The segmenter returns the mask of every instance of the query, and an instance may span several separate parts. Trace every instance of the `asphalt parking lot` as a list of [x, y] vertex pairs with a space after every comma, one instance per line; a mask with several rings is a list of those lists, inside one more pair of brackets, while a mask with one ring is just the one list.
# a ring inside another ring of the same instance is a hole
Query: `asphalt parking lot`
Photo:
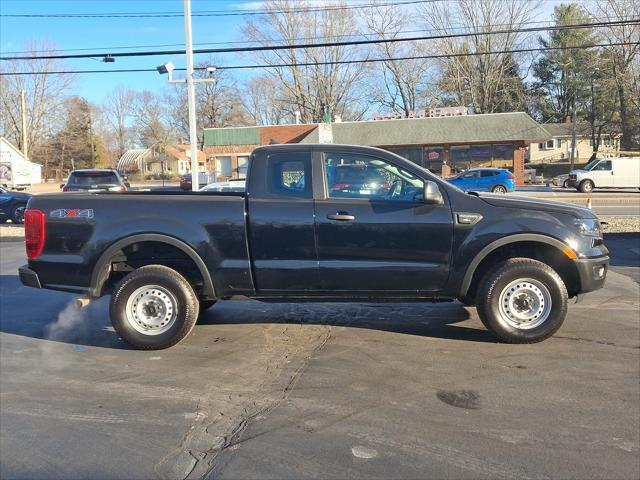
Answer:
[[619, 234], [606, 240], [612, 251], [612, 268], [605, 287], [572, 306], [563, 328], [553, 338], [536, 345], [499, 345], [483, 328], [474, 311], [457, 304], [264, 304], [252, 301], [223, 302], [209, 310], [186, 341], [169, 350], [150, 352], [131, 351], [115, 334], [109, 324], [105, 298], [80, 311], [70, 306], [73, 295], [21, 287], [15, 272], [25, 260], [21, 242], [0, 242], [0, 478], [336, 478], [639, 478], [640, 430], [640, 234]]

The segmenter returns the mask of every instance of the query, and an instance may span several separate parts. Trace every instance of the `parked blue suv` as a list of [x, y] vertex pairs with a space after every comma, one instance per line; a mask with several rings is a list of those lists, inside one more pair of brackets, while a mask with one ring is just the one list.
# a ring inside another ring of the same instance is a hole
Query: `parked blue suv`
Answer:
[[511, 172], [505, 169], [491, 168], [478, 168], [464, 171], [458, 176], [448, 180], [452, 184], [465, 191], [485, 191], [504, 194], [515, 190], [515, 177]]

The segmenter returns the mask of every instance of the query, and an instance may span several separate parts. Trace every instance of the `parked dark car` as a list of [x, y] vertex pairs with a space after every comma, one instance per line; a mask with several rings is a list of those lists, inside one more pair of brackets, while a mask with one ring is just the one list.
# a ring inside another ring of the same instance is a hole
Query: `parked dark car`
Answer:
[[448, 180], [448, 181], [464, 191], [480, 191], [506, 194], [515, 190], [515, 176], [509, 171], [505, 169], [491, 168], [478, 168], [466, 170], [456, 177]]
[[[251, 154], [245, 192], [134, 192], [126, 194], [37, 195], [30, 200], [25, 215], [25, 240], [29, 263], [19, 270], [21, 281], [27, 286], [83, 293], [87, 300], [110, 294], [110, 318], [118, 335], [139, 349], [156, 349], [174, 346], [192, 330], [200, 312], [220, 300], [248, 297], [268, 301], [446, 301], [456, 299], [476, 307], [483, 324], [500, 340], [513, 343], [534, 343], [550, 337], [561, 327], [569, 307], [568, 299], [603, 287], [610, 261], [597, 217], [589, 209], [571, 204], [463, 191], [405, 159], [382, 149], [340, 145], [288, 145], [261, 146]], [[336, 188], [335, 172], [349, 164], [339, 181], [359, 188]], [[389, 187], [384, 194], [371, 186], [373, 171], [376, 183], [384, 178]]]
[[191, 191], [192, 189], [192, 177], [190, 173], [189, 175], [185, 175], [181, 177], [180, 182], [180, 186], [181, 190], [186, 191]]
[[63, 192], [74, 192], [78, 191], [91, 192], [126, 192], [129, 186], [128, 182], [126, 182], [126, 177], [122, 178], [116, 170], [110, 169], [82, 169], [70, 172], [66, 182], [60, 186]]
[[0, 187], [0, 223], [4, 223], [8, 220], [10, 220], [14, 223], [19, 224], [23, 223], [25, 209], [28, 201], [31, 197], [31, 195], [27, 193], [11, 191], [8, 190], [3, 187]]

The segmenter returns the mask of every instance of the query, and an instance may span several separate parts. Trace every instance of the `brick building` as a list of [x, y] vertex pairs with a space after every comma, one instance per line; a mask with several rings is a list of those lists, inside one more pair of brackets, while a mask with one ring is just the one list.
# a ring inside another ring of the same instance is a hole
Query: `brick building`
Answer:
[[324, 124], [285, 125], [254, 127], [205, 129], [205, 150], [208, 161], [208, 170], [215, 171], [219, 179], [242, 178], [246, 172], [246, 163], [252, 150], [258, 146], [273, 143], [332, 143], [376, 146], [396, 153], [442, 176], [446, 177], [465, 169], [477, 167], [495, 167], [508, 168], [514, 173], [519, 184], [524, 183], [524, 162], [528, 146], [533, 143], [545, 142], [552, 137], [544, 128], [524, 112], [416, 118], [389, 118], [378, 120]]

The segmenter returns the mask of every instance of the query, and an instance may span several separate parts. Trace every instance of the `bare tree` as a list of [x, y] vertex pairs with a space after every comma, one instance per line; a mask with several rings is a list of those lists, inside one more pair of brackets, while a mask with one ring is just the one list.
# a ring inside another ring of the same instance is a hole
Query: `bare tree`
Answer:
[[135, 123], [135, 132], [138, 142], [141, 146], [150, 147], [156, 144], [166, 144], [176, 140], [177, 134], [170, 124], [169, 120], [171, 113], [167, 111], [165, 103], [161, 97], [150, 91], [145, 90], [137, 94], [134, 111]]
[[[603, 30], [602, 34], [609, 45], [604, 48], [604, 56], [609, 58], [617, 88], [622, 132], [622, 150], [628, 150], [640, 146], [640, 101], [637, 94], [640, 89], [637, 85], [640, 81], [638, 69], [638, 59], [640, 51], [640, 24], [631, 24], [610, 26]], [[592, 14], [597, 18], [636, 19], [640, 17], [640, 3], [636, 0], [600, 0], [592, 4]]]
[[242, 93], [244, 107], [254, 125], [275, 125], [288, 122], [293, 123], [291, 118], [286, 109], [286, 101], [279, 96], [278, 83], [272, 76], [264, 75], [260, 75], [247, 81]]
[[[203, 128], [235, 126], [247, 125], [251, 123], [243, 105], [239, 88], [236, 86], [237, 82], [225, 70], [217, 70], [213, 76], [214, 82], [208, 82], [196, 83], [195, 89], [196, 97], [196, 118], [198, 129], [198, 143], [202, 149], [204, 143]], [[169, 121], [179, 134], [188, 137], [189, 132], [187, 92], [183, 84], [177, 84], [166, 97], [167, 104], [171, 113]], [[197, 64], [196, 76], [201, 78], [210, 76], [203, 68], [216, 65], [214, 59], [209, 59]]]
[[[401, 110], [406, 114], [419, 108], [424, 108], [430, 103], [429, 92], [433, 63], [425, 59], [397, 60], [402, 57], [413, 57], [424, 55], [426, 45], [415, 42], [407, 43], [383, 43], [375, 45], [372, 49], [372, 55], [378, 58], [385, 58], [385, 62], [376, 65], [370, 70], [371, 75], [369, 81], [372, 86], [371, 99], [374, 103], [384, 106], [394, 111]], [[369, 32], [380, 38], [400, 38], [402, 30], [410, 23], [410, 11], [396, 6], [378, 5], [367, 10], [365, 20]]]
[[[55, 133], [56, 126], [61, 124], [56, 119], [61, 116], [61, 108], [67, 94], [75, 79], [74, 74], [51, 74], [47, 72], [69, 69], [60, 60], [42, 59], [41, 60], [7, 61], [0, 63], [0, 69], [3, 73], [14, 74], [22, 72], [33, 72], [38, 74], [24, 75], [4, 75], [0, 77], [0, 115], [3, 134], [21, 149], [23, 149], [20, 92], [24, 89], [26, 100], [27, 147], [30, 152], [35, 152], [37, 146], [43, 142], [44, 138]], [[29, 54], [36, 55], [43, 52], [50, 54], [56, 47], [52, 42], [31, 42], [25, 46], [24, 50]]]
[[103, 116], [112, 131], [116, 141], [117, 149], [116, 154], [118, 158], [130, 147], [130, 122], [135, 112], [136, 92], [128, 87], [121, 85], [115, 88], [106, 98], [103, 104], [102, 111]]
[[[487, 53], [505, 51], [519, 48], [530, 39], [522, 34], [508, 31], [526, 25], [531, 21], [538, 6], [538, 2], [526, 0], [454, 0], [446, 2], [430, 2], [424, 6], [423, 15], [424, 23], [436, 32], [443, 35], [463, 32], [479, 32], [478, 34], [463, 38], [457, 37], [439, 40], [434, 44], [441, 52], [452, 56], [442, 59], [441, 64], [441, 87], [445, 95], [449, 95], [454, 102], [465, 105], [472, 105], [476, 112], [483, 113], [506, 111], [525, 107], [525, 97], [522, 79], [519, 75], [520, 58], [508, 53]], [[484, 34], [496, 30], [506, 31], [506, 33]], [[474, 54], [472, 55], [454, 56], [461, 54]]]
[[[299, 110], [302, 122], [320, 122], [327, 115], [336, 115], [358, 119], [364, 112], [361, 106], [362, 101], [358, 87], [365, 75], [365, 67], [361, 64], [348, 64], [343, 62], [363, 56], [361, 49], [350, 46], [337, 46], [324, 48], [292, 49], [258, 52], [253, 55], [261, 62], [273, 66], [267, 69], [267, 74], [277, 81], [277, 94], [284, 99], [287, 113], [292, 116]], [[280, 43], [286, 45], [292, 45], [321, 36], [327, 42], [343, 40], [345, 36], [357, 34], [357, 19], [351, 10], [329, 10], [301, 12], [299, 10], [313, 5], [305, 0], [266, 0], [263, 5], [268, 14], [248, 22], [243, 29], [245, 38], [264, 44]], [[339, 0], [336, 5], [345, 5], [344, 0]], [[295, 8], [298, 12], [293, 13], [287, 11]], [[320, 65], [327, 62], [333, 62], [329, 65]]]

